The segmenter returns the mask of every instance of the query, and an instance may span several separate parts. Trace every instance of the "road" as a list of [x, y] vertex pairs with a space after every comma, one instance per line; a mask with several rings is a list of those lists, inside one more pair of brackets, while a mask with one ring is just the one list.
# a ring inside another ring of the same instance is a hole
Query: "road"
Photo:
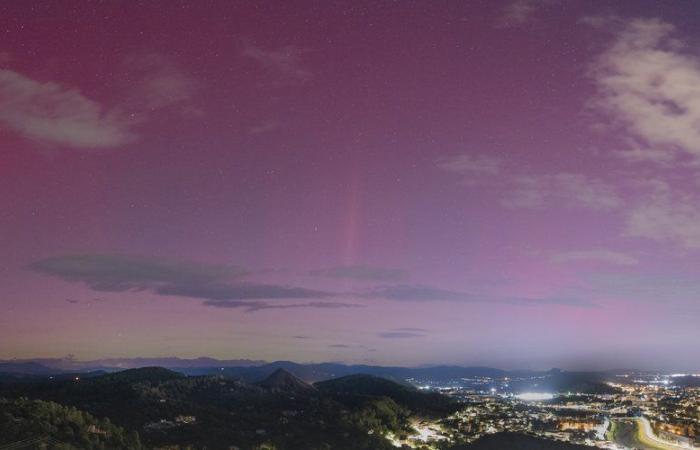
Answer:
[[639, 448], [645, 450], [697, 450], [697, 447], [688, 447], [675, 444], [659, 439], [654, 433], [648, 420], [644, 418], [639, 418], [635, 419], [619, 419], [614, 421], [616, 425], [615, 430], [612, 437], [616, 443], [628, 448]]
[[691, 445], [687, 446], [673, 444], [669, 442], [663, 440], [657, 437], [654, 433], [650, 423], [646, 418], [638, 418], [638, 424], [642, 425], [639, 427], [645, 438], [643, 439], [653, 442], [657, 445], [666, 446], [661, 448], [667, 448], [675, 450], [678, 449], [683, 449], [687, 450], [689, 449], [696, 450], [699, 448]]

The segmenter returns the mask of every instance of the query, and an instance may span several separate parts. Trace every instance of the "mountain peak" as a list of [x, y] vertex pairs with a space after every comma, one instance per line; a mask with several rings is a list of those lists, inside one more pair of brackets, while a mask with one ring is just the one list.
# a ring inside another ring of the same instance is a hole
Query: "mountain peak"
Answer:
[[283, 368], [279, 368], [266, 378], [257, 384], [260, 386], [267, 389], [272, 389], [290, 391], [304, 391], [315, 390], [315, 388], [302, 380]]

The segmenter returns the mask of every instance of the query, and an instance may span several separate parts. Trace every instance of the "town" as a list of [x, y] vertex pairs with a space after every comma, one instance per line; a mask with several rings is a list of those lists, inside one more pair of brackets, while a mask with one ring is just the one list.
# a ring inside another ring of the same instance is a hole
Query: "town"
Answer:
[[508, 386], [512, 379], [481, 377], [433, 384], [428, 380], [419, 380], [424, 384], [417, 386], [424, 391], [435, 391], [457, 399], [466, 406], [443, 420], [425, 420], [415, 423], [416, 434], [401, 437], [389, 436], [395, 445], [425, 448], [441, 448], [442, 443], [456, 442], [465, 443], [473, 442], [485, 435], [503, 432], [525, 433], [548, 439], [617, 450], [634, 448], [648, 450], [700, 449], [700, 375], [675, 374], [665, 376], [624, 373], [616, 376], [619, 381], [607, 381], [606, 385], [612, 390], [608, 393], [593, 393], [571, 392], [556, 394], [541, 392], [514, 393]]

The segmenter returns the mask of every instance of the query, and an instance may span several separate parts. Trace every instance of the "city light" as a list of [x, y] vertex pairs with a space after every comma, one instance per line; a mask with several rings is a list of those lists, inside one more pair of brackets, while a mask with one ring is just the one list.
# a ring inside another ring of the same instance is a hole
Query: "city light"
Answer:
[[515, 395], [517, 399], [524, 401], [541, 401], [550, 400], [554, 398], [554, 394], [548, 393], [526, 392]]

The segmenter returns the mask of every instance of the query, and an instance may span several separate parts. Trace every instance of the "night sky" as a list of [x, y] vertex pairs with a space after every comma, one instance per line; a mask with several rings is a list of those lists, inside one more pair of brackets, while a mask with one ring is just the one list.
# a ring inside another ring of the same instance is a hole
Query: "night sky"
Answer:
[[412, 365], [441, 363], [519, 367], [700, 369], [700, 7], [696, 2], [535, 0], [497, 1], [63, 1], [6, 1], [0, 5], [0, 358], [178, 356]]

